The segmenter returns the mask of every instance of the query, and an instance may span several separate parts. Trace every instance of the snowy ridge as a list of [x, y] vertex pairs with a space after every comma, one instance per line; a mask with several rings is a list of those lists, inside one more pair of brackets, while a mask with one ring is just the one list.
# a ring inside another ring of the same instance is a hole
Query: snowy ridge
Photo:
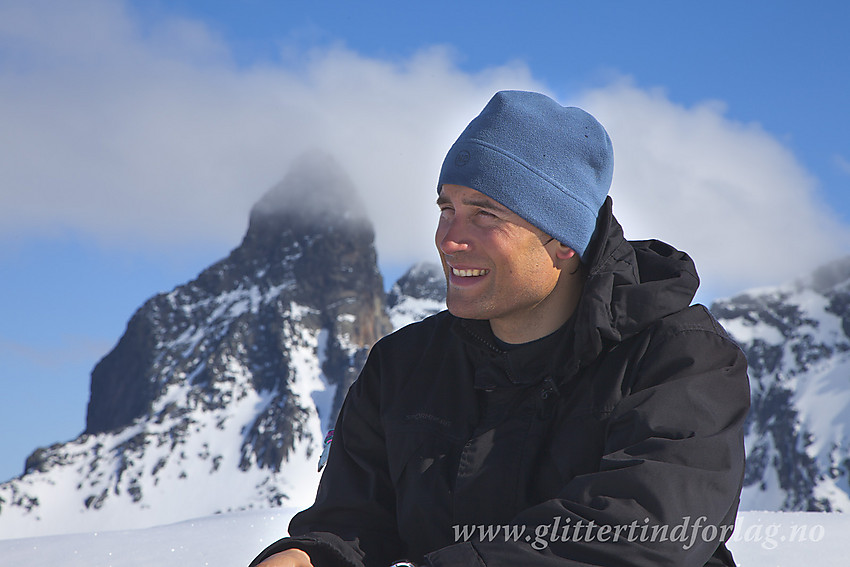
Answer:
[[742, 507], [751, 510], [828, 510], [850, 511], [850, 358], [850, 260], [844, 260], [823, 268], [811, 276], [788, 285], [750, 292], [715, 304], [711, 309], [746, 353], [750, 366], [752, 401], [746, 441], [748, 458]]

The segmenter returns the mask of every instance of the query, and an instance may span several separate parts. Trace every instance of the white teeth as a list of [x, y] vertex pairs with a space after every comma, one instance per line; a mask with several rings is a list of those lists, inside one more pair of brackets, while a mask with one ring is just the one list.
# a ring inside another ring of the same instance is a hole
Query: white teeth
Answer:
[[484, 270], [474, 269], [463, 270], [452, 268], [452, 273], [457, 276], [464, 277], [470, 277], [486, 275], [490, 271], [485, 269]]

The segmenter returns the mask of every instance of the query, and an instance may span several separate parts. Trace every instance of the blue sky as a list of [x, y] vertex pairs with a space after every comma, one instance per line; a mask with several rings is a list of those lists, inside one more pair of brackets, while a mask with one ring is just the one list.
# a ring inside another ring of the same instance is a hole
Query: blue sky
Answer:
[[0, 480], [20, 474], [25, 457], [36, 447], [73, 439], [83, 429], [91, 369], [119, 338], [133, 312], [149, 297], [184, 283], [239, 244], [251, 204], [284, 175], [292, 158], [317, 145], [334, 153], [360, 189], [376, 225], [379, 257], [388, 281], [415, 260], [432, 259], [433, 186], [442, 156], [457, 134], [497, 89], [535, 89], [593, 112], [610, 131], [615, 146], [614, 210], [632, 238], [660, 237], [692, 253], [704, 281], [703, 301], [752, 287], [782, 283], [850, 250], [850, 118], [845, 99], [850, 87], [850, 11], [845, 2], [483, 2], [226, 1], [0, 0], [0, 393]]

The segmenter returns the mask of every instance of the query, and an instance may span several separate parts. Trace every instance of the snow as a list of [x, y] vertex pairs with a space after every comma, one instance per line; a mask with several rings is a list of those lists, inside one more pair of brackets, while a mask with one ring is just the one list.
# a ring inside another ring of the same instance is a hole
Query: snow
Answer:
[[3, 564], [21, 567], [50, 564], [60, 564], [66, 567], [116, 567], [147, 566], [167, 567], [172, 566], [230, 566], [247, 565], [259, 551], [286, 533], [288, 522], [294, 510], [283, 509], [276, 511], [229, 513], [145, 529], [97, 532], [6, 540], [0, 540], [0, 556]]
[[780, 345], [786, 340], [779, 329], [762, 321], [754, 322], [742, 317], [734, 319], [728, 320], [724, 320], [723, 324], [727, 331], [740, 343], [750, 343], [756, 339], [760, 339], [770, 345]]
[[[739, 510], [780, 510], [788, 495], [782, 485], [782, 481], [776, 466], [768, 466], [760, 477], [758, 482], [744, 487], [742, 491], [741, 502]], [[751, 455], [757, 445], [767, 452], [767, 461], [772, 463], [777, 462], [782, 458], [776, 447], [772, 436], [758, 437], [750, 435], [745, 438], [747, 455]]]
[[326, 353], [328, 340], [330, 340], [330, 335], [326, 328], [319, 331], [316, 340], [316, 365], [319, 383], [313, 382], [313, 391], [309, 393], [314, 404], [320, 420], [321, 428], [321, 432], [326, 433], [333, 425], [331, 420], [333, 403], [337, 388], [337, 386], [328, 382], [326, 376], [320, 370], [324, 365], [327, 359]]
[[428, 299], [414, 298], [405, 296], [398, 304], [391, 309], [389, 316], [394, 329], [399, 329], [407, 325], [422, 319], [445, 309], [445, 302]]
[[[88, 532], [76, 534], [0, 540], [0, 555], [3, 564], [24, 567], [60, 564], [64, 567], [131, 567], [155, 565], [159, 567], [183, 567], [187, 565], [211, 567], [231, 567], [248, 564], [263, 548], [285, 535], [289, 520], [296, 509], [283, 509], [230, 513], [204, 517], [178, 523], [135, 530]], [[850, 516], [842, 514], [755, 512], [742, 512], [729, 545], [740, 567], [788, 567], [811, 564], [834, 566], [846, 564], [850, 543], [846, 535], [850, 530]]]
[[811, 370], [808, 380], [800, 383], [795, 395], [800, 407], [817, 409], [807, 414], [807, 426], [814, 435], [815, 439], [809, 450], [814, 456], [824, 450], [828, 451], [831, 447], [823, 445], [838, 442], [850, 444], [850, 382], [850, 356], [835, 356], [826, 360]]

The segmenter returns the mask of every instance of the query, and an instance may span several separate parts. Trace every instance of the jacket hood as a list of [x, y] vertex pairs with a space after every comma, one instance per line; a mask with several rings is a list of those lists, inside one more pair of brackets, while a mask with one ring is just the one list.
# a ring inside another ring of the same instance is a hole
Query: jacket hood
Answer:
[[659, 319], [679, 311], [689, 306], [700, 284], [695, 265], [688, 254], [658, 240], [628, 241], [624, 238], [622, 227], [612, 213], [612, 200], [608, 196], [600, 210], [594, 235], [588, 249], [588, 274], [576, 314], [576, 351], [584, 362], [596, 357], [606, 342], [618, 342], [639, 332]]

